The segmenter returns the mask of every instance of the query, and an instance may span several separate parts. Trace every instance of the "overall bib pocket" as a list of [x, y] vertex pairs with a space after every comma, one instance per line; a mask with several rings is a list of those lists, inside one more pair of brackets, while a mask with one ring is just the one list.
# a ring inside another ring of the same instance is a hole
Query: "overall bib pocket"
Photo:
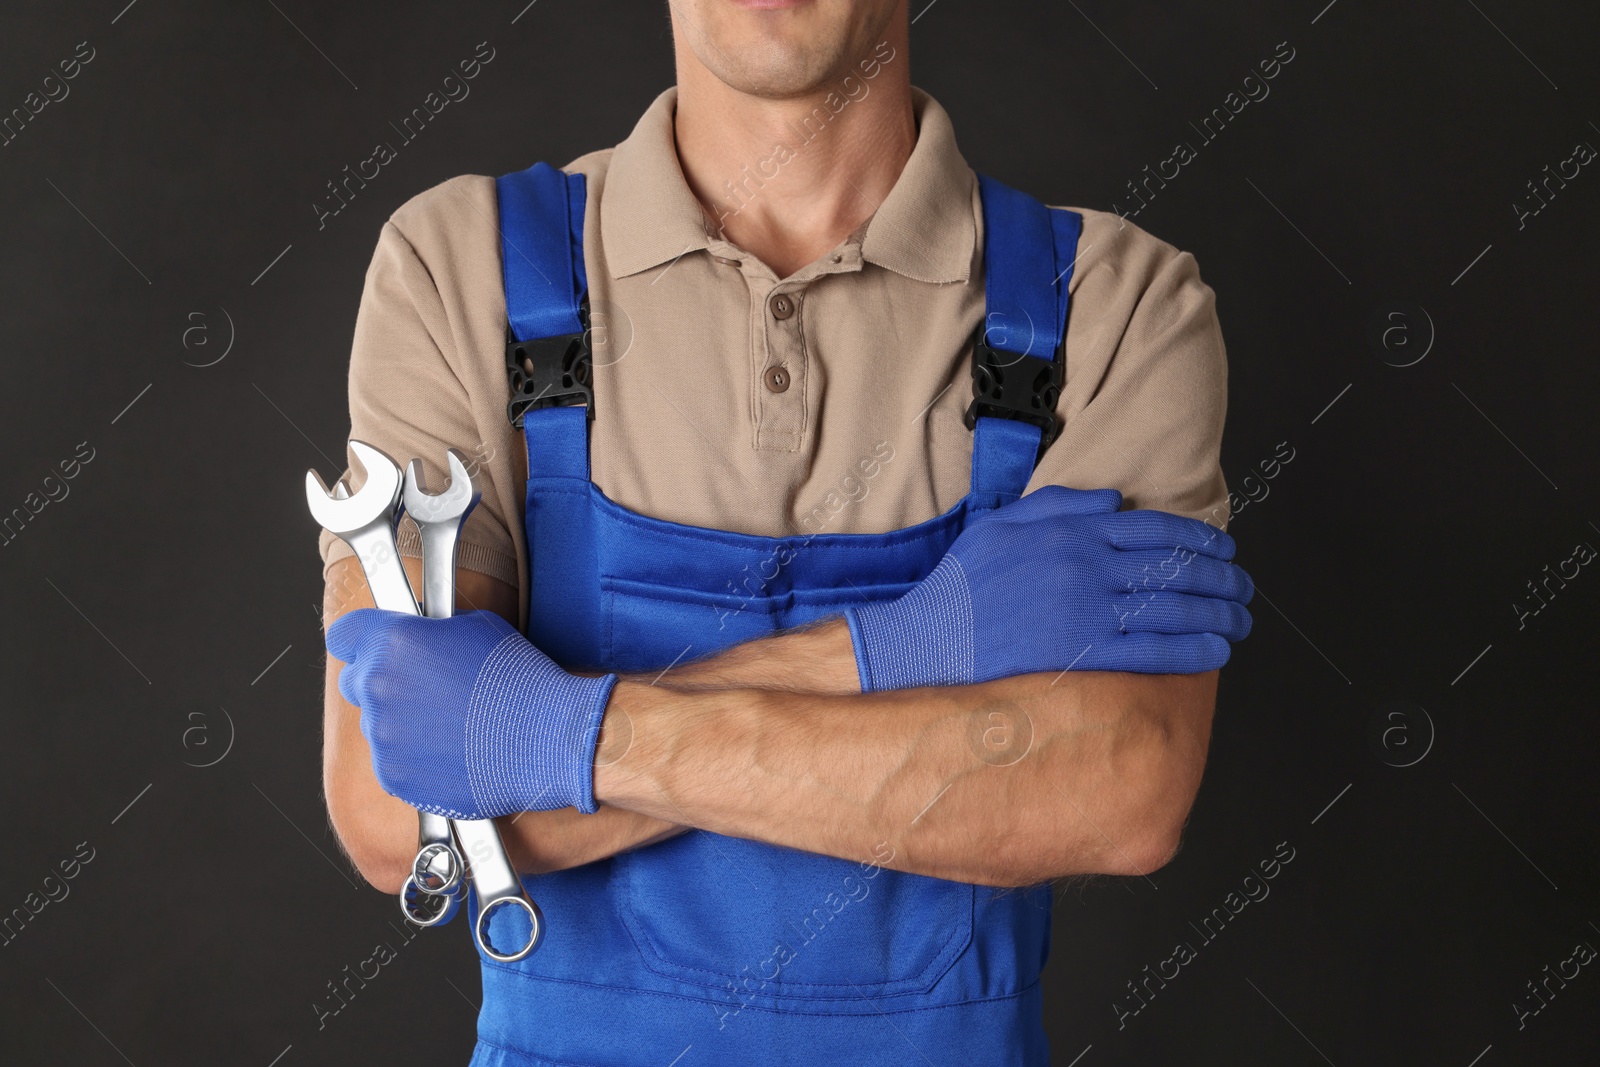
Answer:
[[852, 1000], [927, 993], [962, 953], [971, 940], [975, 889], [971, 885], [888, 870], [869, 860], [860, 863], [694, 830], [645, 850], [618, 855], [616, 862], [626, 888], [620, 896], [623, 917], [645, 966], [655, 974], [715, 990], [733, 1006], [754, 998]]

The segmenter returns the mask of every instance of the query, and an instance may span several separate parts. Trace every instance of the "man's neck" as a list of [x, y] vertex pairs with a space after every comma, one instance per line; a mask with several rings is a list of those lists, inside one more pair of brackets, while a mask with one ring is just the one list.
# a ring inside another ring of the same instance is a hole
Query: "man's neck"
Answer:
[[861, 68], [842, 74], [807, 97], [781, 100], [760, 98], [734, 90], [697, 62], [679, 63], [675, 129], [677, 153], [688, 184], [728, 241], [756, 256], [783, 279], [836, 246], [877, 209], [896, 182], [917, 140], [904, 42], [889, 42], [875, 58], [870, 79]]

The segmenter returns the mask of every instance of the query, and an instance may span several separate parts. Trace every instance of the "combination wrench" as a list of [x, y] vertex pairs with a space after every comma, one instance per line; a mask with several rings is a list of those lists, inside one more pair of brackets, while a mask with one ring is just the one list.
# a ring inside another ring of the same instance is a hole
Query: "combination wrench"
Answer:
[[[306, 488], [308, 506], [316, 522], [348, 544], [360, 562], [375, 604], [382, 609], [418, 614], [415, 598], [395, 547], [394, 528], [400, 506], [402, 486], [399, 470], [386, 455], [362, 442], [351, 442], [351, 450], [368, 475], [361, 489], [353, 495], [342, 478], [331, 491], [314, 471], [307, 471]], [[400, 907], [407, 920], [418, 926], [435, 926], [450, 920], [460, 905], [458, 896], [424, 893], [416, 882], [408, 879], [399, 896]], [[429, 817], [419, 812], [419, 829]]]
[[[419, 852], [410, 878], [399, 895], [402, 912], [411, 923], [424, 927], [441, 925], [453, 919], [465, 894], [465, 866], [453, 837], [447, 817], [418, 810]], [[336, 500], [349, 500], [348, 488], [341, 479], [329, 495]], [[391, 592], [385, 599], [399, 603]]]
[[[532, 952], [543, 937], [544, 924], [541, 910], [526, 894], [522, 883], [508, 860], [496, 826], [491, 820], [455, 820], [450, 824], [468, 857], [471, 879], [478, 892], [479, 910], [473, 933], [480, 948], [492, 958], [504, 961], [520, 959]], [[421, 460], [412, 459], [405, 472], [403, 498], [404, 508], [418, 527], [422, 545], [424, 608], [430, 618], [449, 618], [454, 612], [456, 564], [460, 530], [481, 496], [463, 455], [454, 448], [447, 450], [448, 487], [438, 494], [429, 494], [423, 484]], [[434, 842], [423, 844], [414, 865], [413, 878], [425, 891], [448, 892], [450, 884], [440, 875], [456, 855], [445, 856], [445, 844]], [[508, 954], [495, 948], [490, 938], [490, 919], [497, 911], [508, 907], [522, 910], [529, 929], [523, 946]], [[430, 890], [433, 884], [444, 884], [444, 889]]]
[[[527, 899], [491, 820], [446, 822], [443, 828], [426, 813], [419, 813], [419, 861], [426, 852], [428, 861], [415, 870], [401, 893], [400, 904], [407, 919], [420, 927], [447, 923], [459, 907], [465, 875], [459, 856], [449, 846], [451, 828], [469, 855], [470, 875], [480, 891], [480, 910], [473, 936], [482, 950], [497, 961], [512, 962], [528, 956], [542, 939], [544, 925], [538, 907]], [[403, 490], [401, 470], [388, 455], [366, 443], [352, 440], [349, 449], [368, 474], [365, 483], [353, 496], [341, 479], [331, 491], [313, 469], [306, 473], [307, 506], [318, 523], [351, 546], [361, 564], [377, 607], [412, 614], [420, 613], [395, 545], [395, 526], [399, 516]], [[506, 906], [518, 906], [525, 914], [530, 930], [521, 945], [505, 952], [494, 947], [488, 936], [490, 915]], [[451, 456], [453, 474], [459, 469], [460, 484], [470, 486], [472, 482], [458, 456]], [[446, 611], [453, 609], [453, 548], [450, 587]], [[428, 845], [443, 846], [430, 851]]]

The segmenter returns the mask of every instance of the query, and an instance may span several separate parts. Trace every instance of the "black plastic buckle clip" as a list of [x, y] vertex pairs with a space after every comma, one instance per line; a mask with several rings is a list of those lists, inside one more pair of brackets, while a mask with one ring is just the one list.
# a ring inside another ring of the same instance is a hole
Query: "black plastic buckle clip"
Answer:
[[973, 399], [966, 412], [964, 422], [969, 429], [975, 428], [977, 417], [1001, 417], [1015, 419], [1039, 426], [1041, 430], [1041, 450], [1056, 438], [1059, 428], [1055, 413], [1063, 385], [1061, 360], [1024, 355], [994, 348], [986, 340], [984, 327], [980, 324], [974, 340], [971, 368], [973, 383]]
[[512, 427], [519, 425], [526, 410], [557, 406], [585, 405], [589, 421], [594, 419], [594, 405], [588, 307], [586, 301], [580, 308], [580, 321], [584, 328], [580, 333], [517, 341], [508, 324], [505, 358], [511, 398], [506, 409]]

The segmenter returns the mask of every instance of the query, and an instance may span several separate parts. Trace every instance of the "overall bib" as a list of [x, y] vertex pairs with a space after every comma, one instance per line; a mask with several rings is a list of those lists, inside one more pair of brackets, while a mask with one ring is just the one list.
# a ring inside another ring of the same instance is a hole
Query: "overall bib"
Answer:
[[[546, 941], [531, 957], [509, 965], [485, 957], [476, 1067], [659, 1067], [922, 1063], [983, 1067], [1047, 1064], [1038, 979], [1049, 949], [1050, 888], [995, 889], [888, 870], [889, 843], [874, 854], [843, 860], [696, 830], [664, 842], [570, 870], [523, 879], [547, 920]], [[593, 407], [584, 352], [588, 286], [583, 264], [584, 179], [541, 165], [497, 180], [507, 301], [513, 420], [523, 422], [528, 458], [525, 519], [530, 570], [528, 638], [559, 663], [573, 669], [652, 671], [839, 612], [850, 603], [899, 597], [930, 572], [971, 518], [1019, 497], [1053, 428], [1070, 276], [1082, 219], [979, 176], [985, 223], [987, 331], [980, 330], [970, 492], [944, 514], [890, 533], [763, 537], [669, 522], [638, 514], [608, 499], [589, 477], [588, 429]]]

